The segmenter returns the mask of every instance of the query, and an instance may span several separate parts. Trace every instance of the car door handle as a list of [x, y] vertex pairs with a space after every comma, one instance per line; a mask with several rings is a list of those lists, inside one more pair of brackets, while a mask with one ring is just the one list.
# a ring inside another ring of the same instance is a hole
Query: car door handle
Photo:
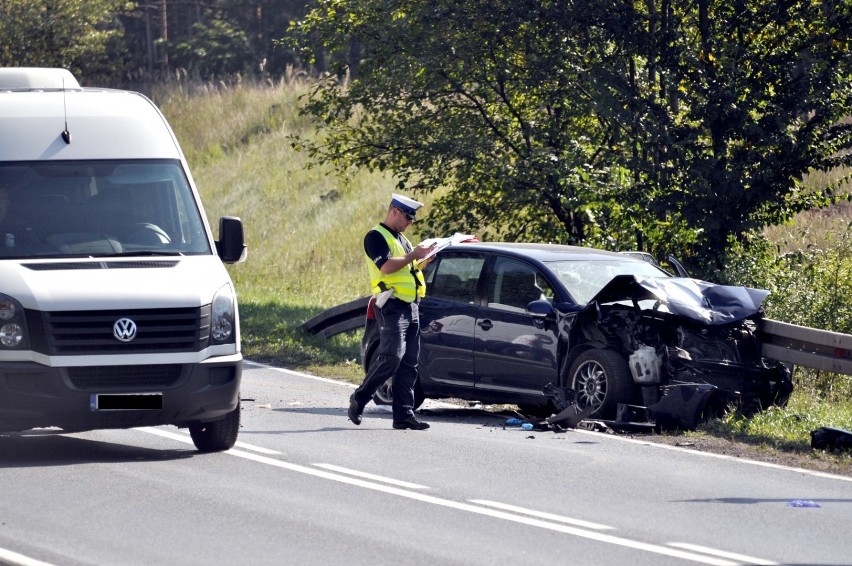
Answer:
[[482, 320], [477, 323], [478, 326], [484, 330], [489, 330], [493, 327], [493, 323], [489, 320], [485, 319], [487, 320]]

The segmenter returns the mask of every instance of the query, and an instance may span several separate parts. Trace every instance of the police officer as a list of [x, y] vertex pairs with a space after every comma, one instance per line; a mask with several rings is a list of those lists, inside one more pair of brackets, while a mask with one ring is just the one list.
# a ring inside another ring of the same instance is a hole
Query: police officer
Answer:
[[422, 203], [402, 195], [393, 194], [385, 219], [366, 234], [364, 244], [373, 295], [377, 296], [384, 291], [390, 291], [391, 298], [379, 308], [374, 308], [376, 322], [379, 329], [379, 343], [376, 357], [362, 383], [350, 397], [348, 416], [355, 425], [360, 425], [364, 408], [378, 388], [389, 378], [393, 378], [393, 429], [424, 430], [430, 428], [428, 424], [417, 419], [413, 414], [414, 396], [420, 341], [418, 302], [425, 294], [425, 282], [417, 263], [432, 251], [434, 244], [413, 246], [403, 234], [413, 221]]

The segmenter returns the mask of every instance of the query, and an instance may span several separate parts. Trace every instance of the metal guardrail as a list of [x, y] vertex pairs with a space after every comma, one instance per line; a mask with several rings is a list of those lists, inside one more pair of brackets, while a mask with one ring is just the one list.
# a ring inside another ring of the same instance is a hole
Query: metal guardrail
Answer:
[[800, 326], [765, 318], [760, 324], [759, 328], [762, 345], [761, 352], [764, 357], [814, 369], [848, 375], [852, 375], [852, 335]]

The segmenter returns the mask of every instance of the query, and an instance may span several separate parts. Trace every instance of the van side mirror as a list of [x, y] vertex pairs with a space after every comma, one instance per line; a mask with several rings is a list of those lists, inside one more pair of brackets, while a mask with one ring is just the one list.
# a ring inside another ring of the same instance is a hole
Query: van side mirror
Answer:
[[216, 243], [217, 252], [219, 256], [224, 263], [237, 263], [245, 261], [247, 254], [247, 247], [244, 242], [244, 236], [242, 223], [240, 218], [228, 216], [220, 217], [219, 230], [219, 239]]

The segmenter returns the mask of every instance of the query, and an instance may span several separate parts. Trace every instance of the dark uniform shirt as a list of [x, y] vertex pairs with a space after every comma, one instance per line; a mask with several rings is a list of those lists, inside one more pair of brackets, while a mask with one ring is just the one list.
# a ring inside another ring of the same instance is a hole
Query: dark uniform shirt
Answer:
[[[375, 263], [376, 267], [380, 269], [385, 262], [392, 257], [390, 248], [382, 234], [375, 230], [370, 230], [366, 235], [364, 239], [364, 250], [368, 257]], [[380, 224], [392, 234], [401, 244], [406, 253], [411, 251], [411, 247], [405, 239], [397, 232], [391, 229], [383, 223]]]

